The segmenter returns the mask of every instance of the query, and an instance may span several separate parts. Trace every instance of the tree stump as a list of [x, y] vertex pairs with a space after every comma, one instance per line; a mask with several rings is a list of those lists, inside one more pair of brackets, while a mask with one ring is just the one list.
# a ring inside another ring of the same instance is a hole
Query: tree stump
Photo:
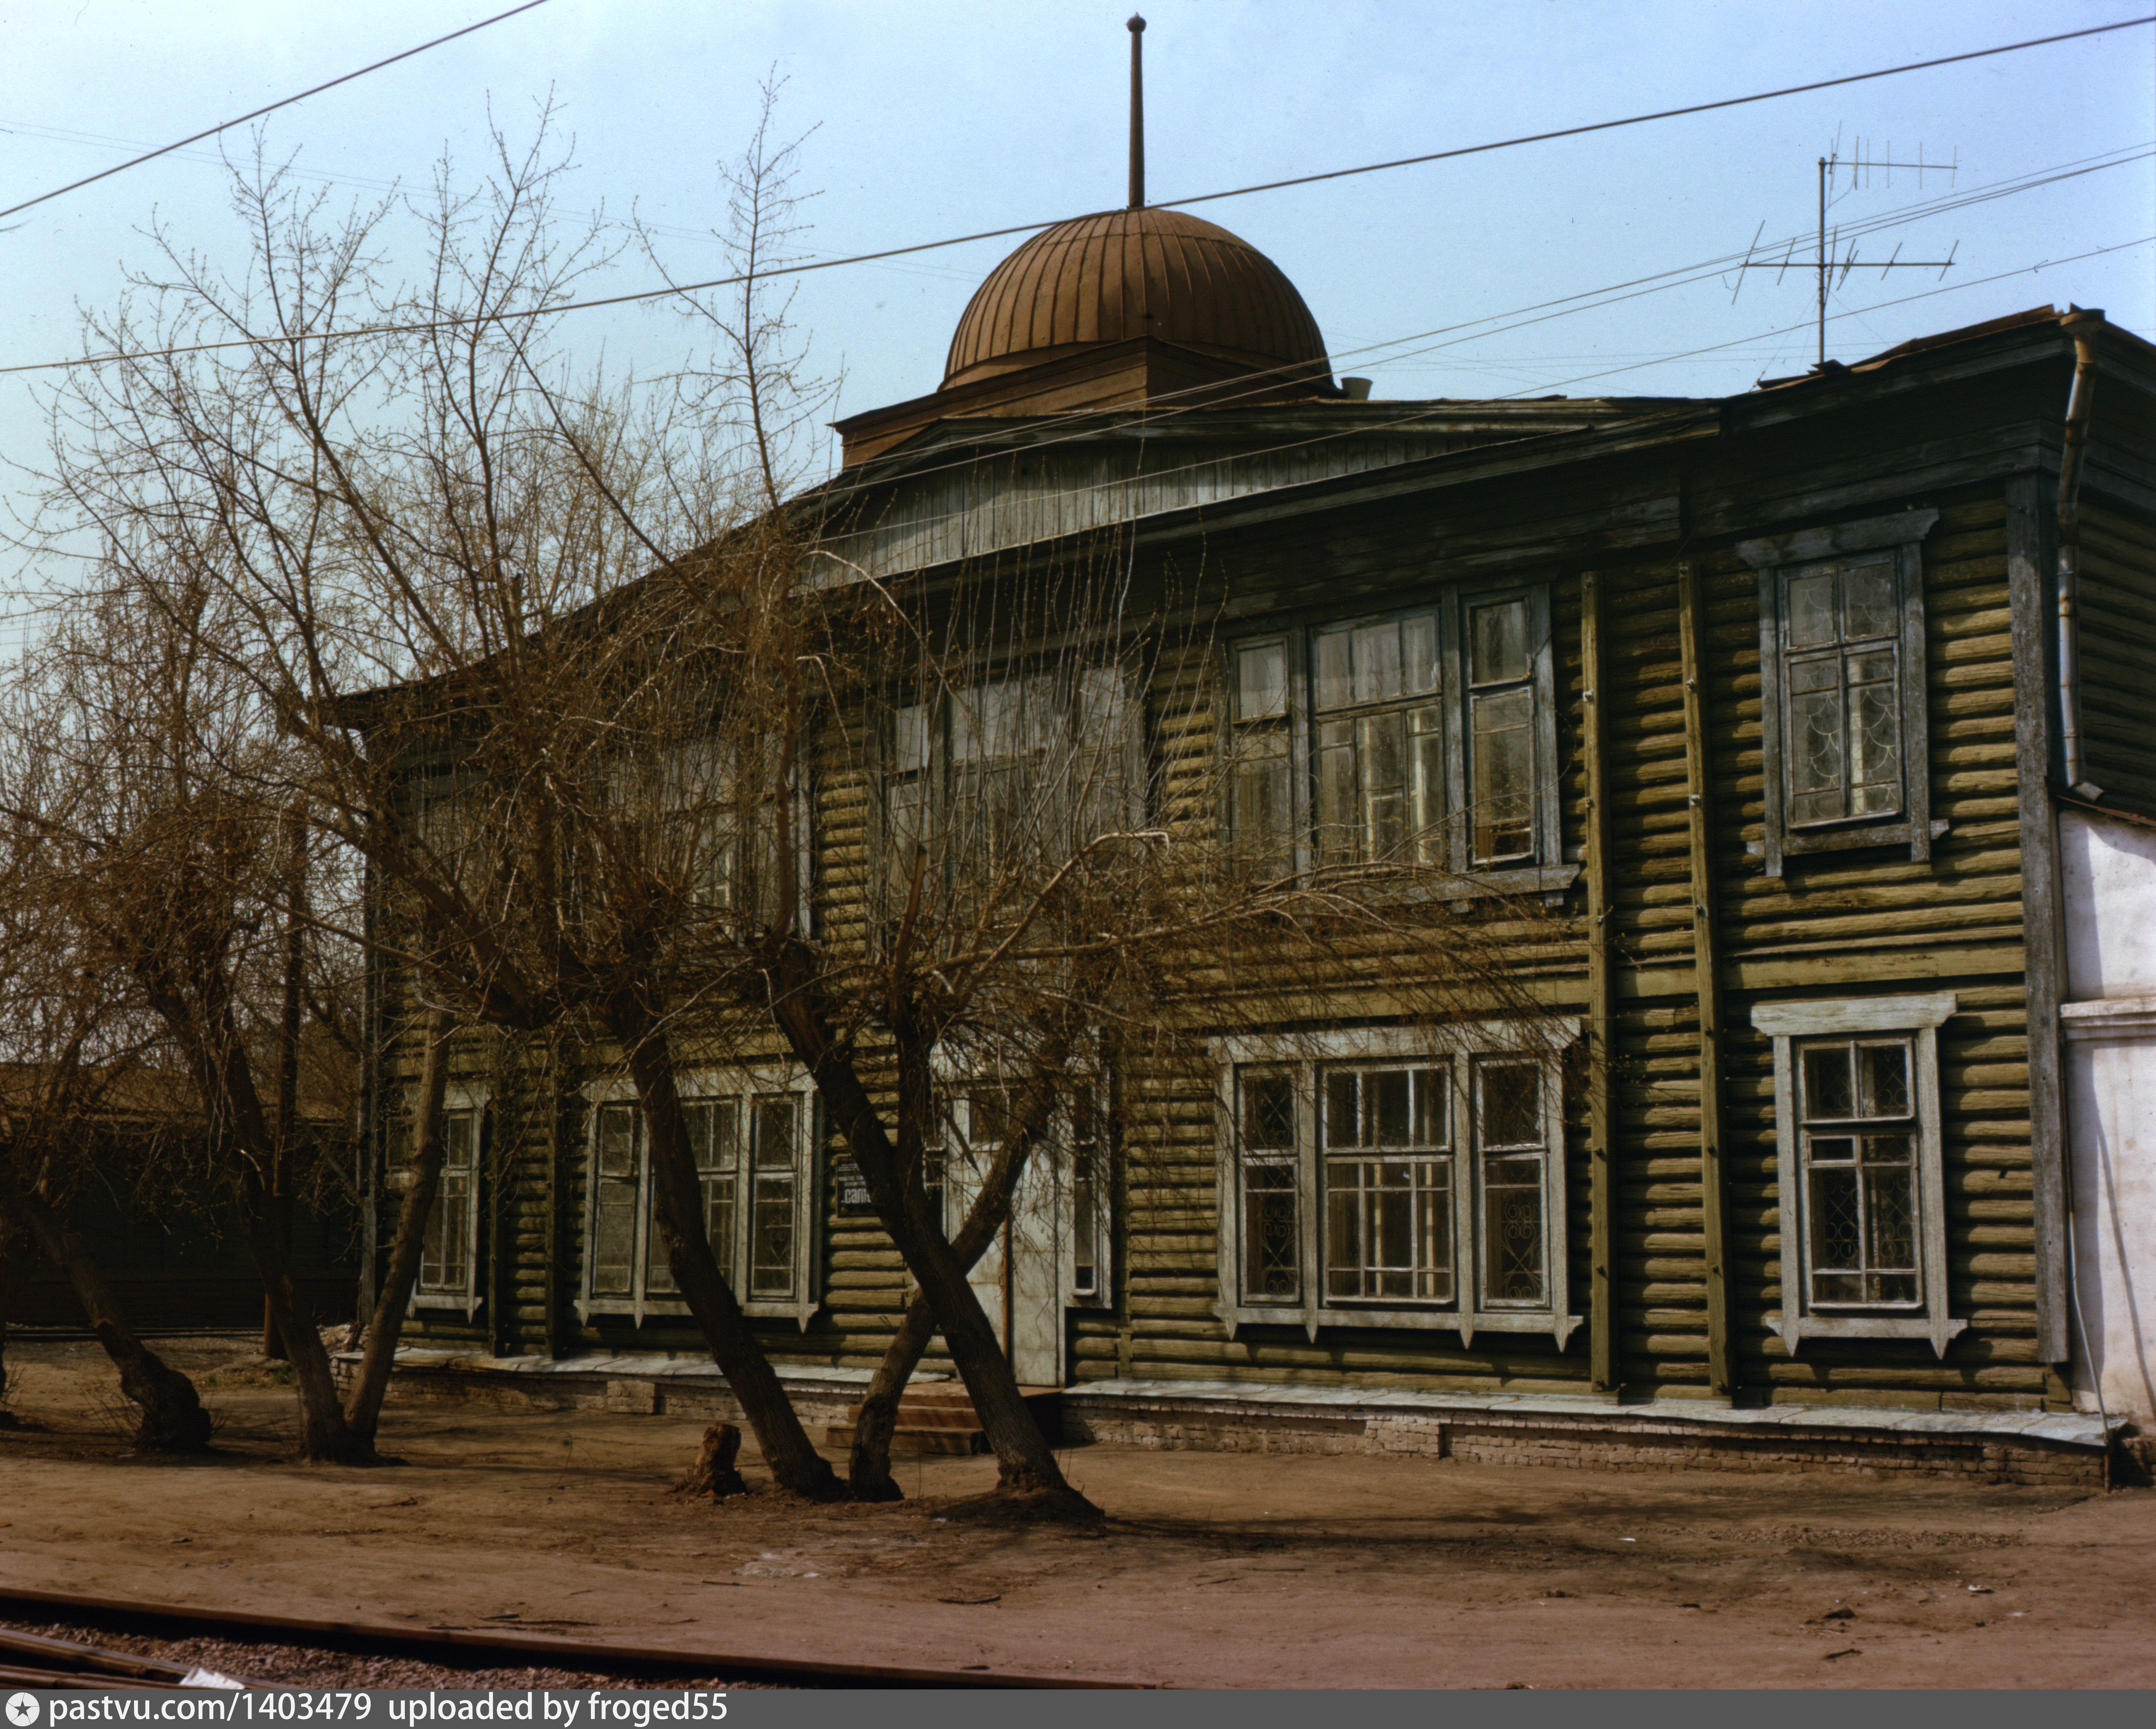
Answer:
[[741, 1430], [731, 1423], [716, 1423], [706, 1428], [696, 1460], [687, 1475], [675, 1486], [676, 1494], [707, 1496], [718, 1499], [747, 1494], [747, 1486], [735, 1467], [742, 1438]]

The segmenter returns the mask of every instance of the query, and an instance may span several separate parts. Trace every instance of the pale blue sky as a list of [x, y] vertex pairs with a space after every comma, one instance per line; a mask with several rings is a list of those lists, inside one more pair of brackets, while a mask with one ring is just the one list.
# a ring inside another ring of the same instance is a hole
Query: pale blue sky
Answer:
[[[2046, 302], [2104, 306], [2116, 321], [2156, 335], [2156, 246], [2026, 272], [2030, 266], [2156, 234], [2156, 30], [2148, 28], [1704, 115], [1201, 207], [1270, 255], [1301, 289], [1343, 370], [1373, 377], [1378, 397], [1729, 392], [1811, 361], [1810, 276], [1755, 276], [1732, 307], [1726, 274], [1522, 328], [1389, 348], [1401, 338], [1743, 251], [1763, 222], [1768, 239], [1810, 232], [1815, 158], [1839, 140], [1960, 161], [1958, 178], [1930, 177], [1921, 195], [1934, 198], [2118, 153], [2139, 161], [1896, 228], [1859, 243], [1862, 256], [1941, 257], [1958, 242], [1953, 293], [1885, 306], [1942, 286], [1934, 272], [1857, 273], [1836, 293], [1828, 351], [1851, 360], [1911, 337]], [[1122, 202], [1127, 3], [870, 4], [825, 0], [554, 0], [547, 7], [275, 115], [270, 143], [354, 193], [424, 182], [444, 146], [478, 167], [488, 105], [515, 134], [551, 89], [582, 165], [566, 202], [660, 223], [679, 272], [716, 274], [718, 249], [698, 233], [723, 216], [712, 164], [742, 145], [767, 68], [788, 77], [781, 124], [817, 130], [804, 151], [815, 250], [836, 254], [1111, 207]], [[1791, 7], [1784, 0], [1517, 0], [1508, 6], [1165, 0], [1147, 8], [1149, 190], [1155, 200], [1784, 85], [2135, 16], [2147, 0], [1888, 0], [1858, 7]], [[246, 0], [0, 0], [0, 207], [488, 14], [486, 1], [304, 8]], [[110, 303], [152, 216], [211, 254], [241, 249], [208, 145], [26, 212], [0, 239], [0, 368], [79, 352], [75, 307]], [[847, 413], [932, 389], [967, 297], [1014, 240], [807, 277], [796, 306], [824, 369], [844, 368]], [[656, 310], [584, 314], [576, 340], [612, 367], [665, 372], [685, 349], [679, 321]], [[36, 461], [35, 374], [0, 375], [0, 458]], [[1841, 199], [1836, 220], [1874, 221], [1919, 199], [1914, 177], [1900, 172]], [[646, 266], [624, 262], [611, 290], [644, 286]]]

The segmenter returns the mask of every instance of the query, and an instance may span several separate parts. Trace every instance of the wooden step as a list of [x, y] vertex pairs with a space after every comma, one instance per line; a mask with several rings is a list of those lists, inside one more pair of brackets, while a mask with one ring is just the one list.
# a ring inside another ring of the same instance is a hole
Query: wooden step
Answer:
[[[919, 1428], [902, 1426], [894, 1430], [890, 1450], [894, 1457], [932, 1455], [965, 1455], [988, 1452], [985, 1434], [978, 1428], [962, 1429], [952, 1428]], [[856, 1433], [855, 1424], [830, 1424], [825, 1430], [825, 1446], [850, 1452]]]
[[[955, 1381], [910, 1388], [901, 1397], [891, 1449], [896, 1456], [923, 1454], [968, 1455], [988, 1452], [988, 1444], [978, 1416], [962, 1383]], [[1060, 1443], [1061, 1388], [1020, 1386], [1019, 1393], [1034, 1411], [1051, 1444]], [[827, 1426], [824, 1444], [836, 1449], [850, 1449], [861, 1412], [860, 1403], [849, 1407], [845, 1422]]]

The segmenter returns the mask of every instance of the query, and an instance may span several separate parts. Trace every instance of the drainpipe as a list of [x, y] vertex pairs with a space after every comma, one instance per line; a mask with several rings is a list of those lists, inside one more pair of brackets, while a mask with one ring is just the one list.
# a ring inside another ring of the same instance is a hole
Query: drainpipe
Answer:
[[2094, 377], [2094, 331], [2103, 321], [2103, 312], [2071, 307], [2060, 323], [2074, 339], [2076, 362], [2065, 424], [2065, 439], [2056, 508], [2058, 680], [2065, 781], [2072, 793], [2092, 802], [2101, 798], [2103, 790], [2084, 778], [2078, 664], [2077, 591], [2079, 561], [2078, 490], [2086, 447]]

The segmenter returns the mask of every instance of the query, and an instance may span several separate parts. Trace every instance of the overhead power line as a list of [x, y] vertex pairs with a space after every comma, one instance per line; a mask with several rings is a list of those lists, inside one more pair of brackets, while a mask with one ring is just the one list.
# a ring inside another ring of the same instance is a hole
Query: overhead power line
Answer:
[[545, 4], [547, 0], [526, 0], [524, 3], [282, 100], [17, 204], [0, 210], [2, 219], [175, 151], [237, 126], [400, 62]]
[[[1040, 231], [1056, 221], [1038, 221], [874, 251], [784, 264], [717, 278], [531, 308], [454, 315], [438, 319], [228, 339], [0, 367], [0, 376], [232, 349], [390, 334], [413, 334], [477, 324], [526, 321], [576, 310], [596, 310], [671, 298], [762, 279], [791, 276]], [[2115, 23], [1749, 95], [1423, 155], [1168, 201], [1148, 208], [1172, 208], [1486, 152], [1744, 105], [1979, 59], [2155, 23], [2156, 13]]]
[[1652, 121], [1707, 112], [1969, 61], [2156, 23], [2156, 14], [2095, 27], [1857, 74], [1818, 80], [1748, 95], [1715, 100], [1371, 164], [1297, 177], [1163, 203], [1163, 207], [1178, 207], [1473, 155], [1527, 144], [1582, 136]]

